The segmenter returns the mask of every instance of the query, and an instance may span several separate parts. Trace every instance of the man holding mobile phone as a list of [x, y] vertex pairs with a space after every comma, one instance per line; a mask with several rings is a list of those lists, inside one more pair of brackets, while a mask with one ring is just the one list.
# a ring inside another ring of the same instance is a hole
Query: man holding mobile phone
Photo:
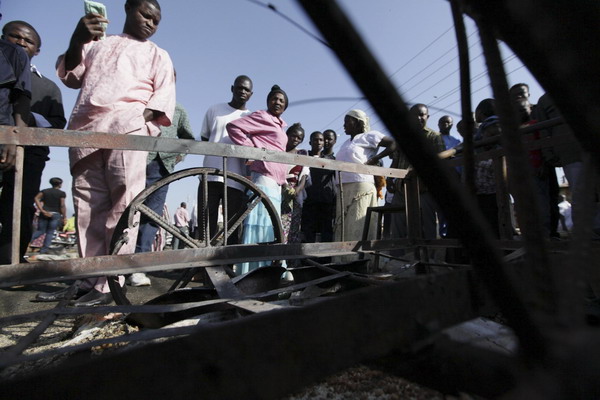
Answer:
[[[126, 19], [122, 35], [106, 35], [105, 40], [98, 40], [104, 33], [104, 25], [110, 22], [101, 14], [89, 13], [81, 18], [72, 36], [68, 50], [58, 58], [57, 69], [59, 77], [69, 87], [81, 90], [67, 129], [148, 136], [159, 136], [161, 126], [170, 126], [175, 106], [175, 82], [173, 65], [167, 52], [148, 40], [156, 32], [161, 19], [160, 4], [155, 0], [127, 0], [125, 4]], [[107, 255], [115, 227], [126, 207], [145, 186], [147, 152], [139, 151], [84, 148], [71, 148], [69, 152], [71, 173], [73, 177], [73, 196], [77, 217], [77, 230], [80, 257]], [[111, 303], [112, 299], [106, 277], [85, 280], [79, 298], [73, 302], [73, 306], [91, 306]], [[122, 248], [121, 253], [134, 253], [137, 231], [129, 231], [129, 243]], [[38, 295], [38, 301], [55, 301], [65, 297], [65, 291]], [[124, 277], [120, 277], [120, 285], [124, 284]]]

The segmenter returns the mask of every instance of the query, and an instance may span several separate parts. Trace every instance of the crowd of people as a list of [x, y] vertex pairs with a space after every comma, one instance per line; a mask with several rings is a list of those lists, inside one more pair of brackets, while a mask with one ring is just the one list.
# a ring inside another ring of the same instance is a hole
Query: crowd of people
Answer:
[[[162, 15], [157, 0], [125, 0], [126, 20], [121, 34], [104, 36], [107, 19], [100, 14], [90, 13], [82, 17], [74, 30], [68, 49], [57, 61], [57, 75], [67, 87], [81, 90], [69, 120], [68, 129], [122, 134], [185, 139], [195, 139], [186, 111], [175, 99], [175, 71], [168, 53], [149, 40], [158, 28]], [[335, 155], [333, 150], [339, 136], [333, 130], [313, 131], [309, 136], [308, 149], [301, 149], [306, 134], [301, 122], [288, 126], [283, 117], [289, 103], [288, 94], [279, 86], [274, 84], [266, 97], [266, 109], [251, 112], [246, 105], [254, 93], [251, 77], [240, 75], [233, 80], [230, 102], [216, 104], [207, 110], [198, 137], [203, 141], [252, 147], [367, 165], [380, 165], [389, 156], [393, 168], [411, 169], [410, 163], [390, 135], [371, 129], [369, 116], [362, 110], [351, 110], [344, 116], [344, 130], [347, 137]], [[378, 205], [380, 188], [372, 175], [341, 171], [338, 181], [335, 171], [259, 160], [249, 161], [228, 156], [226, 171], [249, 177], [268, 197], [277, 210], [284, 229], [284, 241], [288, 243], [361, 240], [367, 208]], [[107, 255], [116, 224], [128, 205], [138, 193], [174, 171], [184, 154], [72, 147], [69, 154], [79, 253], [81, 257]], [[1, 125], [64, 128], [66, 123], [59, 88], [31, 65], [31, 59], [40, 52], [42, 40], [34, 27], [23, 21], [12, 21], [3, 26], [0, 50], [4, 55], [0, 66], [2, 74], [12, 78], [11, 85], [0, 87]], [[44, 218], [37, 231], [51, 232], [66, 215], [60, 179], [51, 181], [52, 188], [39, 192], [40, 179], [48, 153], [48, 147], [30, 146], [25, 153], [23, 199], [21, 217], [21, 261], [31, 237], [33, 203]], [[573, 188], [577, 188], [582, 169], [575, 143], [572, 148], [555, 149], [551, 155], [538, 150], [529, 153], [545, 225], [550, 235], [554, 235], [558, 221], [558, 193], [553, 167], [562, 165]], [[195, 236], [187, 230], [191, 219], [208, 220], [208, 229], [198, 229], [195, 239], [204, 240], [205, 230], [212, 238], [219, 232], [218, 211], [227, 196], [227, 214], [229, 218], [247, 205], [243, 186], [233, 180], [227, 180], [226, 189], [221, 178], [210, 175], [198, 188], [198, 205], [208, 198], [208, 215], [190, 216], [185, 202], [178, 208], [173, 221], [183, 236]], [[12, 206], [15, 146], [4, 144], [0, 157], [3, 190], [0, 200], [0, 263], [11, 264]], [[264, 206], [259, 205], [250, 212], [241, 226], [228, 236], [227, 244], [271, 242], [275, 237], [271, 218]], [[475, 183], [478, 203], [494, 230], [498, 233], [498, 213], [495, 196], [496, 182], [491, 160], [477, 162]], [[428, 127], [429, 111], [426, 104], [415, 104], [409, 112], [437, 152], [460, 146], [460, 141], [450, 135], [454, 120], [448, 114], [438, 120], [439, 133]], [[549, 96], [543, 96], [533, 111], [527, 85], [519, 84], [510, 90], [522, 126], [553, 117], [558, 113]], [[427, 188], [421, 184], [419, 191], [424, 239], [448, 236], [452, 231]], [[79, 287], [73, 306], [106, 305], [112, 301], [106, 276], [85, 280]], [[129, 231], [130, 240], [121, 250], [122, 254], [151, 251], [158, 225], [143, 216], [138, 227]], [[499, 134], [499, 126], [493, 99], [485, 99], [475, 110], [476, 140]], [[406, 209], [385, 219], [385, 235], [396, 238], [407, 237]], [[405, 189], [402, 180], [388, 179], [386, 204], [405, 208]], [[168, 185], [149, 196], [145, 204], [160, 215], [164, 207]], [[67, 295], [66, 289], [56, 292], [38, 294], [37, 301], [56, 301]], [[205, 156], [203, 167], [223, 169], [222, 157]], [[248, 262], [235, 267], [238, 274], [245, 273], [266, 264], [262, 262]], [[138, 272], [130, 277], [130, 283], [137, 286], [151, 284], [148, 277]], [[572, 203], [575, 207], [579, 191], [575, 190]], [[343, 192], [343, 205], [338, 194], [338, 184]], [[173, 249], [184, 246], [176, 239]], [[539, 135], [553, 135], [551, 128]], [[125, 285], [125, 277], [119, 277], [119, 285]], [[374, 239], [376, 228], [368, 229]], [[49, 244], [45, 242], [42, 251], [47, 251]], [[290, 260], [287, 267], [298, 265]], [[552, 129], [569, 129], [563, 125]]]

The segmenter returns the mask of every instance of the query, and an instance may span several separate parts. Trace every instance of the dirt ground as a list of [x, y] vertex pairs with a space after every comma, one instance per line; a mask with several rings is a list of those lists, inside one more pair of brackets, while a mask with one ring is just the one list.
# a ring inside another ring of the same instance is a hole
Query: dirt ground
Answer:
[[406, 399], [423, 400], [427, 399], [436, 400], [451, 399], [452, 397], [444, 395], [428, 388], [418, 385], [399, 377], [365, 365], [360, 365], [348, 369], [328, 378], [320, 383], [309, 387], [301, 392], [281, 400], [340, 400], [344, 399], [379, 400], [402, 400]]

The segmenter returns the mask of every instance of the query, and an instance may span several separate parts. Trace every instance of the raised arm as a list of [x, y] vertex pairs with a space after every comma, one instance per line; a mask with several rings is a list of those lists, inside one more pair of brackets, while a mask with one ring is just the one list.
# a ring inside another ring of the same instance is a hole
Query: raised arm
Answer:
[[195, 139], [187, 113], [184, 108], [180, 108], [180, 114], [177, 129], [177, 137], [181, 139], [190, 139], [194, 140]]
[[248, 137], [260, 128], [260, 124], [254, 117], [255, 113], [249, 115], [235, 120], [227, 124], [226, 127], [229, 136], [233, 143], [238, 145], [242, 145], [251, 147], [255, 147], [253, 141]]
[[104, 24], [110, 22], [100, 14], [90, 13], [80, 19], [72, 35], [69, 47], [65, 54], [65, 71], [71, 71], [82, 62], [82, 51], [85, 44], [97, 39], [104, 34]]

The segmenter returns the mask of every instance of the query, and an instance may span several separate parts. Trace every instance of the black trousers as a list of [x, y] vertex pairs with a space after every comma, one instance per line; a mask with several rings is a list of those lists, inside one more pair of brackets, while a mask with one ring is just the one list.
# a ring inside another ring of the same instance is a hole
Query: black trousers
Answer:
[[301, 230], [307, 243], [314, 243], [316, 240], [316, 233], [321, 233], [321, 242], [333, 242], [333, 230], [335, 215], [335, 203], [313, 202], [305, 201], [302, 208]]
[[[224, 186], [222, 182], [207, 182], [208, 194], [208, 214], [209, 232], [211, 239], [215, 236], [218, 230], [218, 217], [219, 203], [223, 200], [224, 192]], [[227, 200], [228, 204], [227, 209], [228, 219], [230, 220], [236, 213], [245, 211], [246, 207], [246, 195], [240, 190], [229, 187], [227, 189]], [[198, 218], [198, 238], [203, 240], [203, 229], [202, 231], [203, 218], [201, 206], [204, 201], [203, 186], [201, 181], [198, 190], [197, 210]], [[241, 239], [242, 224], [228, 237], [227, 244], [239, 244]], [[228, 223], [228, 229], [232, 226]]]

